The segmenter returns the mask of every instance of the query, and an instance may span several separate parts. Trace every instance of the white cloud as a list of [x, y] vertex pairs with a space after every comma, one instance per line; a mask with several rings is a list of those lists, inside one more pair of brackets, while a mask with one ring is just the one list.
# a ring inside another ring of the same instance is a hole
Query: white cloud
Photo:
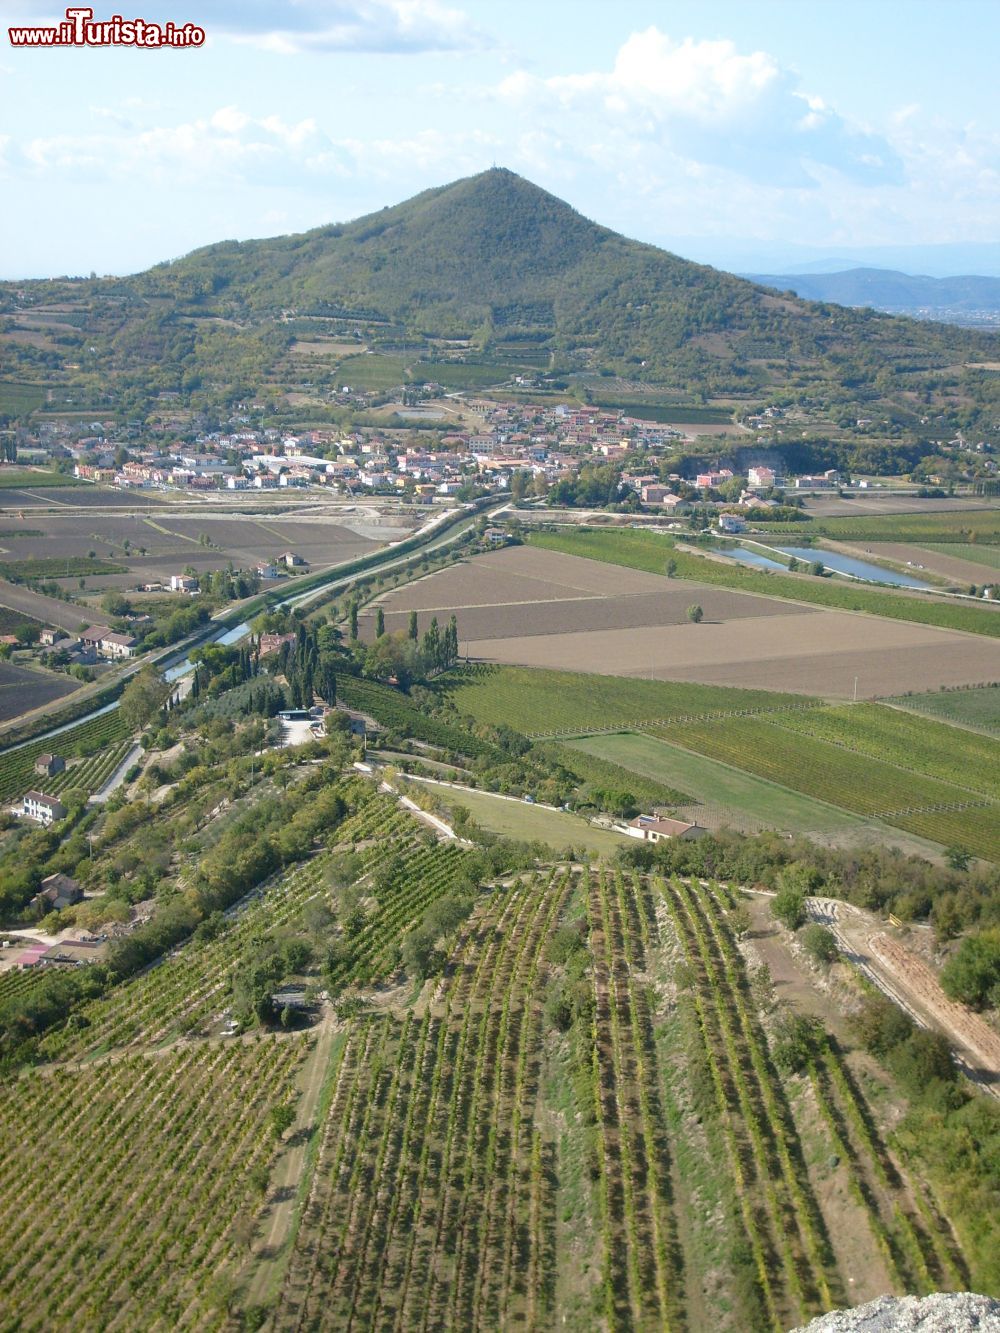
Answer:
[[618, 51], [611, 69], [545, 78], [520, 71], [503, 80], [494, 92], [505, 105], [538, 121], [557, 114], [577, 119], [577, 135], [588, 120], [598, 133], [620, 134], [624, 139], [658, 144], [664, 152], [737, 171], [762, 183], [807, 186], [814, 182], [813, 164], [831, 166], [853, 178], [884, 182], [898, 177], [899, 162], [888, 141], [846, 121], [818, 97], [799, 89], [796, 76], [763, 51], [741, 53], [731, 40], [674, 40], [654, 26], [629, 36]]

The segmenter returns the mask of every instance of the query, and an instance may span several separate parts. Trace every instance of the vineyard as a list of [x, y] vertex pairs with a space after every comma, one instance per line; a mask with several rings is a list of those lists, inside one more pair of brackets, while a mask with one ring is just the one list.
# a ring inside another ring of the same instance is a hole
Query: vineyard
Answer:
[[[0, 1106], [0, 1152], [18, 1165], [0, 1181], [0, 1222], [16, 1240], [0, 1260], [0, 1332], [54, 1328], [265, 1330], [556, 1329], [783, 1330], [864, 1292], [960, 1289], [975, 1281], [936, 1195], [889, 1149], [865, 1084], [832, 1034], [811, 1028], [807, 1059], [794, 1076], [776, 1064], [774, 1029], [740, 930], [738, 895], [725, 886], [563, 862], [492, 873], [489, 848], [433, 837], [392, 794], [364, 776], [302, 766], [294, 819], [322, 798], [330, 817], [300, 854], [146, 967], [84, 999], [37, 1038], [38, 1067], [12, 1073]], [[866, 766], [873, 791], [882, 768], [930, 791], [964, 775], [984, 802], [995, 790], [977, 752], [966, 776], [953, 767], [947, 729], [868, 705], [857, 710], [819, 707], [689, 724], [707, 736], [747, 727]], [[252, 815], [277, 799], [267, 780], [226, 802], [217, 783], [195, 789], [146, 823], [171, 822], [201, 871]], [[219, 1034], [240, 985], [280, 944], [309, 936], [323, 945], [263, 983], [311, 987], [313, 1018], [299, 1025], [249, 1019], [238, 1036]], [[410, 966], [407, 940], [456, 902], [465, 905], [435, 937], [440, 948], [422, 971]], [[16, 971], [0, 974], [0, 1000], [15, 1000], [43, 979]], [[769, 752], [757, 733], [739, 733], [751, 753]], [[870, 756], [873, 750], [911, 763], [906, 770]], [[648, 706], [670, 712], [658, 685]], [[182, 868], [169, 893], [186, 891]]]
[[[0, 753], [0, 801], [6, 802], [39, 784], [47, 794], [54, 794], [71, 787], [79, 787], [90, 793], [99, 789], [123, 759], [129, 748], [127, 729], [117, 708], [67, 729], [57, 736], [31, 742], [20, 747]], [[64, 771], [52, 778], [42, 778], [34, 773], [34, 763], [39, 754], [53, 751], [67, 758], [77, 754], [88, 756], [80, 764], [70, 763]]]
[[975, 689], [938, 691], [904, 696], [891, 701], [899, 707], [936, 718], [942, 721], [995, 734], [1000, 731], [1000, 687]]
[[485, 666], [459, 668], [442, 677], [436, 686], [460, 712], [470, 714], [482, 722], [508, 725], [528, 735], [577, 734], [612, 726], [628, 727], [629, 723], [733, 714], [737, 712], [786, 709], [813, 702], [798, 695], [688, 683], [662, 682], [584, 673], [512, 666]]
[[982, 762], [961, 759], [968, 734], [952, 730], [954, 741], [930, 730], [934, 725], [873, 705], [867, 711], [872, 720], [871, 733], [866, 733], [863, 718], [856, 723], [854, 708], [811, 710], [801, 713], [721, 720], [672, 729], [651, 729], [663, 739], [861, 815], [875, 818], [943, 845], [960, 844], [987, 860], [1000, 860], [1000, 824], [996, 818], [998, 777], [996, 747], [984, 739]]
[[234, 968], [251, 955], [265, 930], [273, 932], [294, 926], [309, 903], [329, 899], [328, 869], [338, 849], [362, 846], [360, 887], [368, 886], [381, 867], [401, 859], [401, 866], [352, 940], [350, 954], [338, 966], [330, 981], [338, 987], [371, 982], [392, 970], [398, 940], [435, 899], [448, 891], [461, 870], [463, 852], [448, 845], [428, 847], [416, 843], [416, 824], [390, 797], [378, 794], [370, 784], [357, 781], [349, 789], [358, 799], [357, 811], [337, 828], [330, 849], [293, 868], [278, 873], [229, 913], [226, 929], [209, 941], [193, 940], [149, 970], [82, 1008], [74, 1022], [49, 1033], [40, 1044], [40, 1055], [50, 1060], [80, 1060], [120, 1046], [159, 1044], [204, 1031], [221, 1008], [226, 1006]]
[[372, 717], [386, 729], [451, 751], [475, 757], [492, 753], [492, 747], [472, 734], [423, 713], [400, 692], [389, 687], [353, 676], [339, 676], [337, 687], [339, 701]]
[[0, 1138], [8, 1164], [13, 1150], [32, 1145], [17, 1171], [6, 1171], [0, 1189], [0, 1224], [11, 1242], [0, 1257], [1, 1328], [5, 1330], [185, 1328], [218, 1327], [227, 1300], [219, 1275], [239, 1260], [247, 1242], [241, 1233], [259, 1206], [276, 1146], [269, 1124], [270, 1109], [293, 1099], [296, 1070], [306, 1054], [306, 1042], [271, 1038], [247, 1045], [215, 1043], [113, 1060], [87, 1070], [34, 1073], [5, 1088], [0, 1105]]
[[[688, 1328], [702, 1261], [686, 1249], [679, 1218], [694, 1208], [718, 1208], [736, 1251], [746, 1256], [748, 1281], [726, 1293], [735, 1308], [716, 1314], [719, 1328], [784, 1328], [843, 1301], [849, 1274], [833, 1247], [813, 1168], [807, 1165], [792, 1104], [777, 1073], [727, 917], [733, 901], [726, 890], [601, 871], [583, 875], [559, 870], [527, 877], [491, 899], [463, 931], [446, 971], [405, 1014], [364, 1016], [352, 1024], [337, 1067], [300, 1226], [267, 1327], [271, 1329], [553, 1328], [567, 1309], [578, 1328]], [[925, 1186], [904, 1177], [878, 1136], [869, 1107], [833, 1041], [819, 1036], [802, 1089], [822, 1114], [825, 1136], [842, 1162], [858, 1224], [868, 1229], [883, 1283], [893, 1289], [924, 1292], [969, 1281], [950, 1229]], [[690, 1058], [709, 1072], [703, 1122], [723, 1172], [719, 1198], [693, 1197], [673, 1166], [667, 1103], [673, 1094], [657, 1038], [665, 1013], [661, 978], [681, 973], [698, 1043]], [[564, 1038], [552, 1030], [545, 1001], [564, 973], [551, 945], [568, 924], [586, 944], [581, 1018]]]

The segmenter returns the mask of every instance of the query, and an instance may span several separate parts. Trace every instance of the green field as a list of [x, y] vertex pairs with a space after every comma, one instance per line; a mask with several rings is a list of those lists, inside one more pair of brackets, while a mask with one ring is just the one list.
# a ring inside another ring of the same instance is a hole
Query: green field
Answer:
[[[528, 541], [538, 547], [656, 573], [664, 573], [668, 559], [676, 563], [675, 577], [717, 586], [843, 610], [864, 612], [894, 619], [1000, 637], [1000, 615], [995, 608], [979, 607], [955, 602], [926, 600], [920, 596], [869, 589], [816, 577], [755, 570], [677, 550], [669, 539], [652, 533], [629, 530], [604, 531], [585, 528], [571, 532], [533, 532]], [[810, 535], [819, 535], [818, 530], [810, 529]]]
[[[942, 512], [882, 515], [865, 515], [862, 511], [856, 516], [807, 520], [809, 535], [837, 538], [864, 538], [869, 541], [948, 542], [965, 542], [971, 538], [974, 542], [993, 545], [1000, 544], [1000, 506], [985, 505], [982, 509], [951, 510]], [[772, 531], [788, 532], [788, 524], [764, 524], [760, 526]]]
[[[707, 810], [702, 815], [696, 805], [684, 811], [687, 818], [713, 827], [725, 825], [745, 831], [769, 828], [843, 842], [849, 840], [872, 841], [880, 836], [898, 839], [897, 831], [751, 774], [645, 734], [615, 734], [570, 741], [567, 747], [614, 763], [641, 776], [663, 782], [683, 784]], [[914, 850], [927, 850], [922, 840], [913, 840]]]
[[337, 383], [343, 385], [349, 385], [352, 389], [369, 390], [386, 390], [404, 384], [407, 379], [407, 368], [414, 363], [399, 357], [374, 353], [349, 357], [340, 363], [336, 371]]
[[559, 810], [548, 810], [539, 805], [529, 805], [487, 792], [457, 791], [445, 788], [442, 796], [450, 805], [464, 805], [481, 828], [526, 842], [546, 842], [556, 853], [570, 846], [578, 850], [584, 848], [601, 856], [610, 856], [620, 846], [629, 842], [628, 834], [594, 828], [578, 816]]
[[525, 370], [523, 365], [493, 364], [479, 362], [421, 361], [413, 366], [413, 377], [436, 382], [447, 388], [461, 389], [500, 383]]
[[662, 781], [682, 781], [699, 802], [731, 807], [736, 817], [743, 816], [764, 826], [803, 832], [812, 830], [830, 832], [858, 821], [827, 805], [799, 795], [788, 788], [753, 776], [716, 761], [680, 748], [659, 737], [632, 733], [588, 737], [567, 742], [569, 748], [606, 759], [638, 773]]
[[[1000, 860], [1000, 750], [992, 740], [878, 704], [803, 707], [801, 697], [681, 683], [654, 682], [518, 667], [480, 667], [451, 673], [438, 684], [459, 710], [489, 724], [503, 722], [527, 734], [551, 731], [582, 735], [620, 725], [624, 731], [637, 727], [694, 752], [869, 820], [875, 819], [941, 845], [961, 843], [986, 859]], [[634, 768], [639, 773], [703, 799], [682, 772], [659, 765]], [[614, 736], [576, 748], [629, 768], [636, 767], [619, 759]], [[755, 816], [772, 823], [777, 807], [759, 793], [753, 794]], [[805, 808], [794, 817], [815, 828], [816, 812]], [[637, 737], [618, 738], [625, 746], [634, 756]], [[948, 692], [931, 698], [954, 699], [960, 692]], [[734, 807], [750, 797], [742, 790]]]
[[682, 682], [663, 682], [513, 666], [480, 666], [455, 670], [440, 678], [435, 686], [462, 713], [471, 714], [477, 721], [506, 725], [530, 735], [556, 731], [584, 733], [607, 726], [663, 719], [697, 717], [750, 709], [782, 709], [811, 702], [802, 696]]
[[480, 791], [431, 787], [448, 805], [467, 807], [477, 824], [491, 832], [519, 840], [544, 842], [558, 853], [570, 846], [578, 850], [585, 849], [598, 855], [611, 856], [618, 847], [631, 841], [628, 836], [592, 827], [581, 817]]
[[46, 396], [45, 389], [39, 385], [11, 382], [0, 383], [0, 415], [18, 417], [26, 415], [38, 409], [44, 404]]
[[903, 696], [891, 701], [900, 707], [966, 727], [976, 728], [991, 732], [1000, 732], [1000, 688], [981, 688], [962, 690], [938, 691]]
[[1000, 570], [1000, 546], [973, 543], [921, 542], [919, 547], [928, 551], [965, 560], [995, 570]]
[[[801, 715], [785, 718], [777, 714], [758, 718], [733, 718], [663, 731], [664, 738], [692, 750], [861, 815], [879, 820], [943, 845], [960, 844], [982, 858], [1000, 862], [1000, 807], [983, 786], [992, 786], [996, 772], [988, 773], [983, 781], [969, 768], [966, 785], [945, 781], [917, 767], [923, 757], [915, 755], [909, 767], [870, 757], [861, 751], [794, 729]], [[959, 755], [967, 734], [956, 731], [955, 753]], [[914, 719], [915, 730], [926, 724]]]
[[542, 742], [535, 745], [534, 754], [568, 769], [585, 782], [590, 791], [613, 791], [630, 793], [641, 807], [648, 810], [654, 806], [676, 806], [692, 804], [691, 794], [657, 778], [653, 775], [641, 776], [635, 769], [598, 757], [594, 753], [555, 742]]
[[10, 561], [0, 561], [0, 575], [14, 582], [32, 579], [48, 579], [64, 577], [93, 576], [126, 573], [127, 567], [110, 561], [81, 556], [39, 558]]
[[0, 489], [18, 489], [22, 488], [39, 489], [55, 487], [68, 487], [81, 486], [86, 484], [73, 476], [50, 470], [32, 470], [24, 468], [3, 466], [0, 470]]

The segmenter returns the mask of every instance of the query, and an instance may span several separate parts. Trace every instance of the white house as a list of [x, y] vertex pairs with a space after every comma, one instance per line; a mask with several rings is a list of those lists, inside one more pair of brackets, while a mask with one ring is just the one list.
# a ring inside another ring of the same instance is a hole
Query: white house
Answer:
[[68, 812], [66, 807], [54, 797], [48, 796], [38, 791], [32, 790], [25, 793], [22, 802], [22, 815], [32, 818], [47, 826], [64, 818]]
[[657, 842], [664, 839], [679, 838], [688, 840], [702, 836], [707, 830], [701, 826], [670, 818], [641, 814], [627, 824], [626, 831], [630, 836], [651, 842]]
[[105, 657], [119, 659], [131, 658], [136, 655], [137, 645], [137, 640], [133, 637], [112, 632], [106, 635], [101, 641], [100, 650]]

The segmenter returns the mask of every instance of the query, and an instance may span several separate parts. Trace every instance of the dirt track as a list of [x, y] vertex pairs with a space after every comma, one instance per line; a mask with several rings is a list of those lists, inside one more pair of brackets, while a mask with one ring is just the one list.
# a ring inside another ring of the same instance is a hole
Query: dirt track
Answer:
[[965, 1072], [993, 1096], [1000, 1099], [1000, 1035], [978, 1015], [945, 995], [932, 968], [880, 926], [880, 922], [870, 914], [838, 900], [809, 899], [806, 904], [810, 917], [829, 927], [836, 937], [845, 955], [921, 1025], [939, 1030], [948, 1038]]

